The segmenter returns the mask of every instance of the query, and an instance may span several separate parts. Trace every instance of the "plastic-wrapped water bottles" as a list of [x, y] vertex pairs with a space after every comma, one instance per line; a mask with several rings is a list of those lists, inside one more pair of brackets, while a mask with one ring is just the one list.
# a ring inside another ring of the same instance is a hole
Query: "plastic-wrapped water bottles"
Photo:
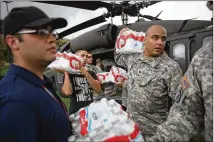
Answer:
[[70, 52], [69, 53], [65, 52], [61, 53], [58, 52], [56, 55], [56, 60], [51, 63], [48, 67], [48, 68], [52, 69], [56, 69], [70, 72], [71, 73], [80, 73], [80, 70], [75, 66], [82, 64], [83, 64], [83, 59], [74, 54]]
[[142, 53], [144, 48], [144, 42], [143, 44], [144, 40], [145, 34], [144, 32], [137, 32], [127, 28], [125, 28], [121, 30], [116, 40], [115, 46], [116, 48], [116, 53], [126, 54], [137, 53]]
[[87, 107], [83, 108], [82, 108], [76, 113], [71, 115], [70, 117], [72, 121], [72, 125], [74, 130], [74, 136], [69, 137], [68, 140], [69, 142], [80, 141], [102, 141], [106, 142], [111, 141], [125, 141], [129, 142], [134, 141], [143, 141], [143, 139], [138, 128], [138, 127], [135, 122], [130, 119], [125, 111], [123, 111], [121, 105], [120, 105], [114, 100], [107, 100], [105, 97], [98, 102], [94, 102]]
[[97, 76], [100, 83], [104, 83], [109, 82], [108, 75], [110, 74], [107, 72], [103, 72], [101, 73], [97, 73]]
[[126, 82], [127, 81], [128, 73], [123, 69], [118, 67], [112, 66], [112, 67], [109, 73], [108, 77], [109, 81], [110, 81], [116, 84], [121, 84]]

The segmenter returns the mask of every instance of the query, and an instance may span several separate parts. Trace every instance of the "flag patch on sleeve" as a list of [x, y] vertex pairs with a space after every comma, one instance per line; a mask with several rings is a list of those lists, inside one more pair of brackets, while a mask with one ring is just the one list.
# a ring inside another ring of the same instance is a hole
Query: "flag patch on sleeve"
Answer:
[[189, 81], [188, 77], [186, 76], [188, 75], [184, 75], [183, 79], [182, 80], [182, 90], [184, 90], [188, 88], [190, 84]]

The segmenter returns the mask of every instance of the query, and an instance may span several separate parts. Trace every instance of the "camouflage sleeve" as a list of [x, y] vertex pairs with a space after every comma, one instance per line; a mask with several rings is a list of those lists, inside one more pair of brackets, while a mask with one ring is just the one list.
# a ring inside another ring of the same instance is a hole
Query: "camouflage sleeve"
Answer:
[[150, 142], [159, 142], [180, 141], [188, 141], [188, 140], [199, 132], [203, 125], [204, 113], [203, 100], [201, 94], [202, 94], [199, 85], [201, 83], [197, 77], [198, 77], [198, 67], [192, 62], [189, 67], [189, 68], [183, 77], [176, 94], [177, 98], [176, 101], [171, 108], [167, 119], [166, 122], [165, 122], [158, 126], [157, 130], [155, 135], [148, 140]]
[[116, 64], [126, 69], [128, 68], [127, 61], [128, 63], [129, 57], [131, 55], [125, 54], [120, 54], [115, 52], [114, 55], [114, 57]]
[[126, 83], [125, 83], [123, 88], [122, 89], [122, 105], [127, 107], [128, 103], [128, 93]]
[[174, 69], [174, 70], [171, 74], [170, 79], [168, 81], [168, 94], [171, 98], [175, 100], [176, 91], [181, 81], [183, 74], [181, 69], [179, 65], [176, 63]]
[[133, 63], [134, 59], [135, 59], [140, 56], [142, 56], [142, 53], [135, 52], [137, 53], [124, 54], [116, 53], [116, 50], [114, 53], [114, 58], [117, 65], [123, 68], [128, 69], [129, 66]]

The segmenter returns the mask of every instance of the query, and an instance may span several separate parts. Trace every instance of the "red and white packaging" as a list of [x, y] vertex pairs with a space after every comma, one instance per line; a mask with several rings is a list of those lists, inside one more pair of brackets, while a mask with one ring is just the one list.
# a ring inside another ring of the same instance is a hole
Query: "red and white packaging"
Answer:
[[138, 53], [142, 53], [144, 48], [144, 43], [145, 33], [143, 32], [136, 32], [130, 29], [126, 28], [122, 29], [117, 37], [115, 44], [116, 52], [117, 53], [125, 54]]
[[101, 73], [97, 73], [98, 80], [100, 83], [104, 83], [109, 82], [108, 76], [109, 74], [109, 72], [103, 72]]
[[56, 58], [56, 60], [51, 63], [48, 67], [48, 68], [52, 69], [56, 69], [60, 70], [67, 71], [70, 73], [79, 73], [80, 71], [77, 67], [77, 65], [79, 65], [83, 64], [83, 59], [82, 59], [74, 54], [70, 52], [68, 53], [64, 52], [62, 53], [57, 53]]
[[126, 82], [127, 81], [128, 73], [123, 69], [118, 67], [112, 66], [111, 70], [110, 70], [108, 78], [109, 80], [110, 81], [116, 84], [121, 84]]
[[116, 101], [112, 100], [109, 101], [105, 98], [104, 98], [100, 101], [94, 102], [89, 105], [89, 106], [82, 108], [76, 113], [72, 115], [70, 115], [70, 118], [73, 123], [72, 124], [74, 131], [75, 134], [78, 135], [83, 136], [96, 129], [102, 126], [110, 123], [114, 121], [120, 121], [118, 120], [119, 118], [113, 113], [119, 113], [117, 114], [123, 113], [123, 115], [126, 115], [125, 111], [122, 110], [122, 106], [117, 103]]
[[101, 141], [105, 142], [120, 141], [132, 142], [133, 141], [140, 142], [144, 141], [144, 140], [136, 123], [128, 117], [128, 114], [124, 111], [122, 109], [121, 105], [119, 104], [114, 100], [107, 100], [105, 97], [98, 102], [94, 102], [87, 107], [81, 109], [76, 113], [71, 115], [70, 117], [74, 131], [74, 135], [68, 138], [68, 142], [79, 141]]

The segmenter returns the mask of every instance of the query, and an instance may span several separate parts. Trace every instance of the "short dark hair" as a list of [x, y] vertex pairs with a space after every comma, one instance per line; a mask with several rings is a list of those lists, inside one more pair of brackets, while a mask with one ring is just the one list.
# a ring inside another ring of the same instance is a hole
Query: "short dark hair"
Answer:
[[80, 49], [76, 51], [75, 50], [75, 54], [76, 54], [81, 51], [85, 51], [88, 52], [88, 51], [84, 49]]
[[96, 63], [101, 62], [103, 61], [99, 58], [97, 58], [96, 61]]
[[152, 27], [153, 28], [154, 26], [158, 26], [163, 28], [166, 32], [167, 34], [167, 32], [166, 28], [161, 25], [153, 25], [149, 27], [148, 27], [146, 31], [145, 36], [149, 36], [148, 35]]

